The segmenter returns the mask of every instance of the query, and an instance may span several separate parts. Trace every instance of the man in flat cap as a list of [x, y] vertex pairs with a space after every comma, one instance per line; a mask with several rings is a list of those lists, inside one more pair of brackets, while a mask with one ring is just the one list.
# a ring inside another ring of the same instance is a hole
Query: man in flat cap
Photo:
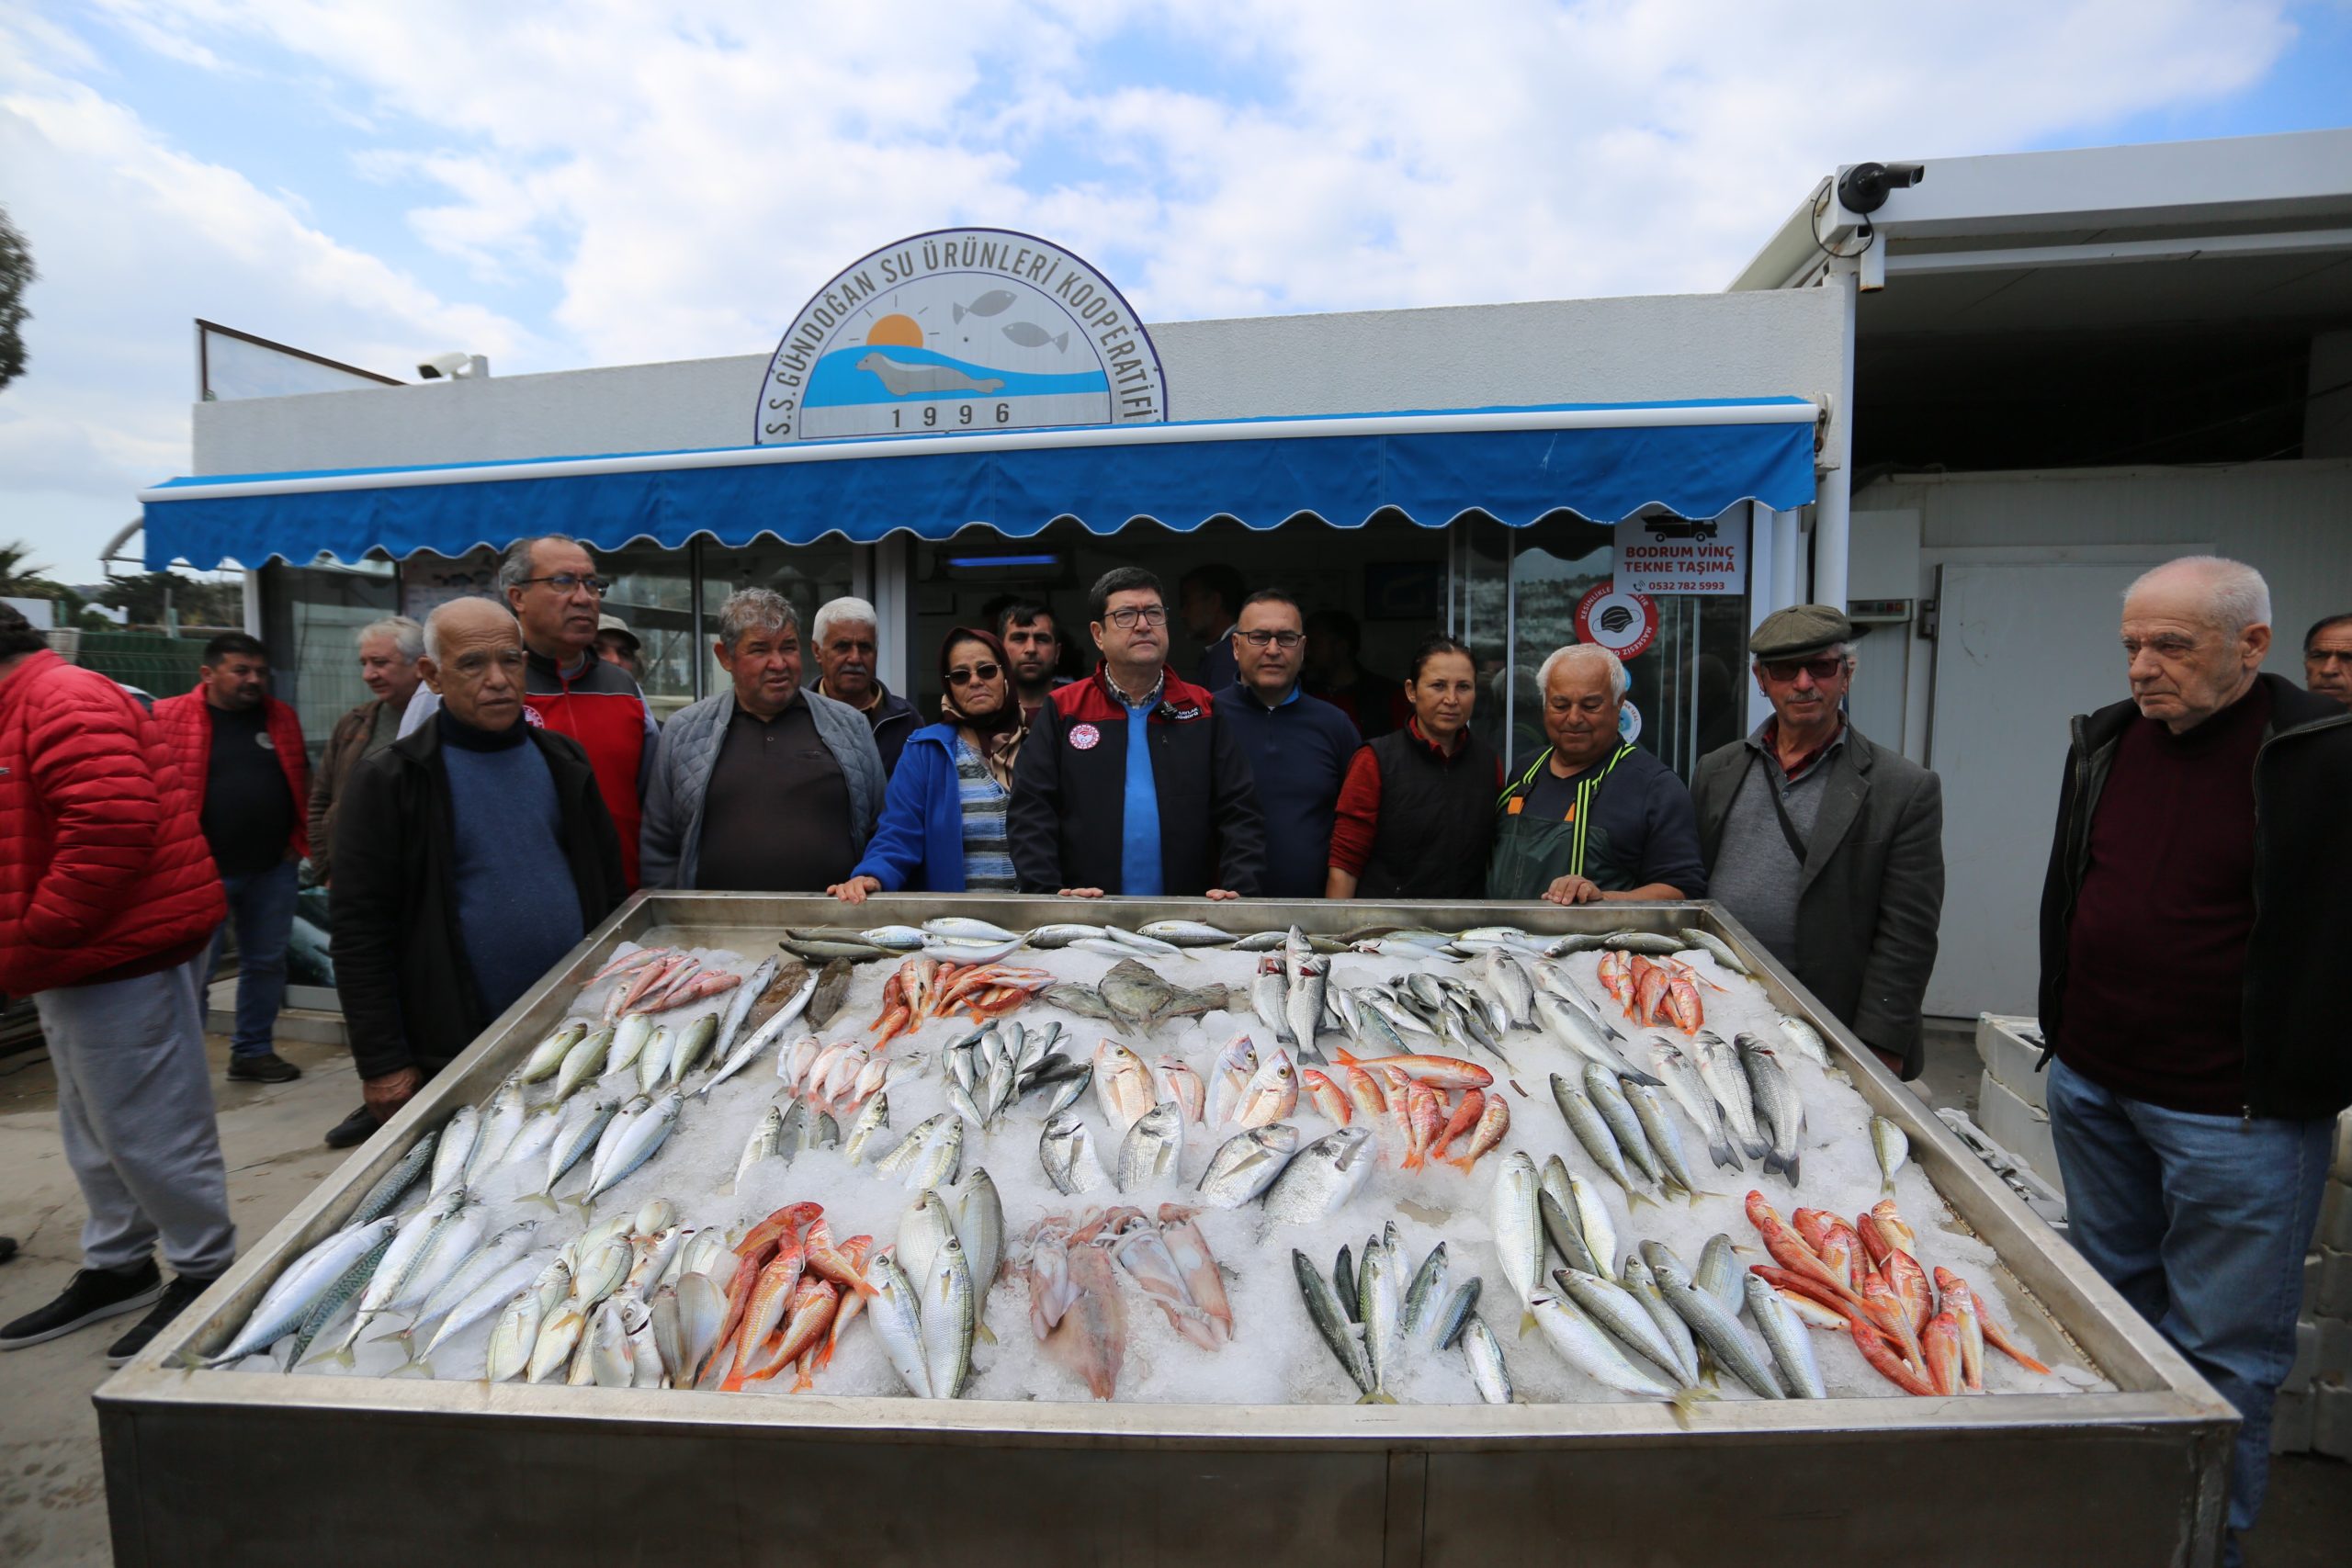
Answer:
[[1856, 634], [1845, 614], [1831, 606], [1808, 604], [1769, 615], [1750, 638], [1754, 678], [1774, 712], [1751, 736], [1708, 753], [1696, 769], [1691, 785], [1711, 894], [1889, 1066], [1908, 1080], [1923, 1067], [1920, 1002], [1935, 961], [1944, 880], [1940, 786], [1936, 775], [1862, 736], [1841, 709], [1857, 663], [1849, 647]]

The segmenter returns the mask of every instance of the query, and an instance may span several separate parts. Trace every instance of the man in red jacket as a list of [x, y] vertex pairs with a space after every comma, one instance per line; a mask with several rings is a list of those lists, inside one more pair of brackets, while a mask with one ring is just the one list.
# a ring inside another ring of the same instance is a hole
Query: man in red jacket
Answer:
[[[156, 1302], [153, 1312], [107, 1348], [111, 1364], [124, 1363], [229, 1266], [235, 1246], [190, 961], [204, 950], [225, 908], [192, 794], [154, 720], [116, 682], [63, 662], [14, 609], [0, 604], [0, 992], [34, 996], [55, 1074], [63, 1147], [86, 1201], [82, 1268], [54, 1302], [0, 1327], [0, 1350], [20, 1348]], [[152, 1254], [159, 1236], [175, 1277], [165, 1286]]]
[[[264, 644], [244, 633], [223, 633], [207, 643], [196, 689], [155, 704], [154, 716], [197, 799], [202, 829], [226, 892], [239, 945], [239, 975], [229, 1079], [273, 1083], [293, 1080], [301, 1071], [274, 1053], [274, 1031], [284, 996], [299, 863], [308, 852], [307, 818], [310, 784], [304, 742], [293, 708], [269, 694], [269, 654]], [[221, 945], [217, 940], [204, 975], [217, 964]]]

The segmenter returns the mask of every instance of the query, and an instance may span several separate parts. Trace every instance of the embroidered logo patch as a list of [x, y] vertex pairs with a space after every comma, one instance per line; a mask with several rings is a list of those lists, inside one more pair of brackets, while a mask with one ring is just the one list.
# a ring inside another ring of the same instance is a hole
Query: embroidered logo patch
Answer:
[[523, 718], [531, 726], [544, 728], [546, 722], [540, 711], [526, 703], [523, 707]]
[[1084, 750], [1091, 750], [1100, 743], [1102, 737], [1099, 728], [1090, 723], [1081, 723], [1073, 727], [1069, 733], [1069, 740], [1073, 749]]

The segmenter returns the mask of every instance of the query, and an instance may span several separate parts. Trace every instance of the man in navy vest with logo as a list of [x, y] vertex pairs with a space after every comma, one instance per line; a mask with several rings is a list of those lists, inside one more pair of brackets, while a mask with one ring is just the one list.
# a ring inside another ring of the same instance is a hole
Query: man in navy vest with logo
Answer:
[[1023, 892], [1080, 896], [1239, 897], [1260, 894], [1263, 873], [1263, 827], [1248, 760], [1204, 691], [1167, 671], [1167, 608], [1159, 580], [1141, 568], [1123, 567], [1103, 574], [1091, 591], [1091, 634], [1103, 657], [1091, 678], [1055, 690], [1032, 728], [1016, 763], [1006, 823], [1009, 846]]

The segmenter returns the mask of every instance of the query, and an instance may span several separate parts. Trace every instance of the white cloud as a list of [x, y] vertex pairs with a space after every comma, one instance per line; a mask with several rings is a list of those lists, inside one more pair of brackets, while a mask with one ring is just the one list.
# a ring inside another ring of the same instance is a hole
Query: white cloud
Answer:
[[[656, 10], [630, 0], [489, 6], [453, 0], [361, 6], [309, 0], [111, 0], [105, 21], [22, 42], [15, 89], [0, 107], [0, 168], [51, 277], [35, 299], [39, 373], [87, 376], [95, 401], [75, 405], [30, 380], [0, 401], [0, 418], [116, 426], [105, 483], [185, 437], [186, 318], [266, 306], [267, 333], [365, 365], [407, 365], [420, 345], [488, 351], [503, 371], [757, 351], [839, 265], [901, 234], [960, 220], [1036, 230], [1097, 260], [1152, 319], [1718, 288], [1826, 171], [1842, 161], [1989, 152], [2097, 133], [2133, 114], [2225, 98], [2260, 81], [2293, 39], [2284, 6], [2263, 0], [1984, 0], [1849, 11], [1783, 1], [1633, 0], [1562, 6], [1514, 0], [1439, 8], [1391, 0], [1107, 5], [989, 0], [938, 6], [764, 6], [680, 0]], [[106, 73], [107, 54], [142, 47], [235, 77], [232, 100], [267, 116], [271, 72], [350, 128], [349, 176], [406, 201], [410, 250], [373, 255], [332, 233], [333, 190], [276, 196], [161, 139]], [[549, 291], [546, 318], [518, 321], [467, 299], [523, 285]], [[29, 441], [53, 453], [106, 448], [0, 431], [0, 474]]]

